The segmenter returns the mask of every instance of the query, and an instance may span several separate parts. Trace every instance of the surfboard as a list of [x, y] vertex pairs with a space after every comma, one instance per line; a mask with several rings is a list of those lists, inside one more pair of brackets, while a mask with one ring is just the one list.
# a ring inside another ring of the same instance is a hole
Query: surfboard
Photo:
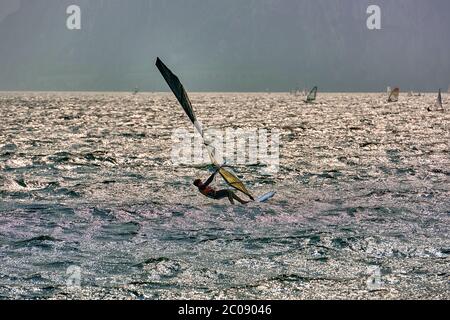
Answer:
[[273, 197], [276, 193], [277, 192], [272, 191], [270, 192], [269, 192], [261, 196], [256, 199], [256, 202], [258, 202], [262, 203], [267, 201]]

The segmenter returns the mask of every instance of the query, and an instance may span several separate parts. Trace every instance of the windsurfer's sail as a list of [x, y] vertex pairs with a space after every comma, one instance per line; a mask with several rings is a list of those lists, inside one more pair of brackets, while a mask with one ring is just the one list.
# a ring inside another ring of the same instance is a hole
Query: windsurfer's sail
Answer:
[[311, 90], [307, 96], [305, 101], [308, 102], [312, 102], [316, 100], [317, 90], [318, 90], [317, 86], [315, 87]]
[[399, 100], [399, 96], [400, 90], [399, 88], [394, 88], [390, 93], [389, 95], [388, 102], [397, 102]]
[[[184, 88], [179, 79], [159, 58], [157, 58], [156, 65], [179, 102], [201, 136], [205, 140], [203, 128], [199, 122], [198, 122], [187, 93]], [[211, 161], [216, 167], [220, 167], [219, 172], [224, 179], [229, 185], [245, 194], [254, 200], [254, 198], [241, 181], [232, 173], [219, 165], [215, 157], [215, 151], [214, 147], [204, 141], [204, 143], [208, 151]]]
[[201, 126], [198, 122], [194, 113], [191, 103], [187, 94], [183, 86], [177, 76], [171, 72], [171, 70], [157, 57], [156, 65], [174, 94], [182, 107], [189, 118], [203, 138], [203, 130]]
[[229, 171], [225, 170], [224, 168], [220, 168], [219, 172], [220, 174], [227, 183], [234, 188], [242, 192], [248, 196], [253, 200], [254, 200], [253, 196], [250, 193], [245, 186], [234, 174]]

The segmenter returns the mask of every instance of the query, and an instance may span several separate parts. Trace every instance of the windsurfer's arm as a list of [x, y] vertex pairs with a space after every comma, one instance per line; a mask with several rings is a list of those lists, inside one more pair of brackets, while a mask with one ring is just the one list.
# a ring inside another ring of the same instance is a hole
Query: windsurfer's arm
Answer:
[[210, 185], [213, 180], [215, 176], [219, 171], [219, 169], [217, 169], [206, 181], [203, 185], [203, 187], [206, 187]]

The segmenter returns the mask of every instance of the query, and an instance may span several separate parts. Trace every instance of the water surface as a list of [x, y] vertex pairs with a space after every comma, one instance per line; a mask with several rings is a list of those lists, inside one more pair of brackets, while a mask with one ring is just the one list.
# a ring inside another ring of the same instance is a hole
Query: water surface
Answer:
[[[174, 128], [192, 128], [171, 94], [33, 93], [1, 93], [0, 101], [0, 299], [55, 299], [75, 298], [88, 299], [118, 298], [123, 299], [231, 298], [266, 299], [341, 298], [348, 299], [449, 298], [450, 130], [450, 113], [428, 113], [425, 108], [434, 103], [435, 95], [420, 97], [402, 97], [399, 103], [387, 104], [385, 94], [319, 94], [317, 104], [305, 105], [300, 97], [287, 94], [192, 94], [191, 99], [203, 124], [224, 129], [233, 122], [235, 128], [278, 128], [281, 132], [280, 171], [272, 176], [261, 174], [261, 166], [237, 166], [236, 170], [257, 195], [275, 189], [278, 195], [265, 205], [231, 206], [224, 200], [215, 202], [196, 193], [191, 181], [196, 177], [206, 177], [210, 172], [198, 166], [174, 167], [171, 162], [171, 136]], [[81, 288], [67, 287], [67, 269], [72, 266], [81, 267]], [[380, 268], [381, 284], [375, 291], [367, 283], [372, 268]]]

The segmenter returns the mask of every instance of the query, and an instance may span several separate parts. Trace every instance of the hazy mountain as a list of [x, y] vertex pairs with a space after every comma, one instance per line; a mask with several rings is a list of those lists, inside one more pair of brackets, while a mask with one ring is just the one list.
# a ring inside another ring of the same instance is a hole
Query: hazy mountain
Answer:
[[[207, 0], [129, 0], [39, 0], [2, 0], [0, 6], [0, 90], [132, 90], [136, 85], [143, 90], [167, 90], [153, 64], [158, 55], [181, 76], [190, 90], [203, 91], [260, 91], [265, 90], [286, 91], [295, 86], [311, 86], [317, 84], [323, 90], [354, 91], [383, 90], [386, 85], [398, 85], [406, 90], [446, 88], [450, 82], [450, 43], [448, 39], [450, 3], [446, 0], [377, 0], [382, 10], [382, 31], [369, 31], [366, 26], [366, 9], [373, 1], [359, 0]], [[66, 8], [72, 4], [80, 5], [82, 14], [82, 30], [74, 31], [66, 29]]]

